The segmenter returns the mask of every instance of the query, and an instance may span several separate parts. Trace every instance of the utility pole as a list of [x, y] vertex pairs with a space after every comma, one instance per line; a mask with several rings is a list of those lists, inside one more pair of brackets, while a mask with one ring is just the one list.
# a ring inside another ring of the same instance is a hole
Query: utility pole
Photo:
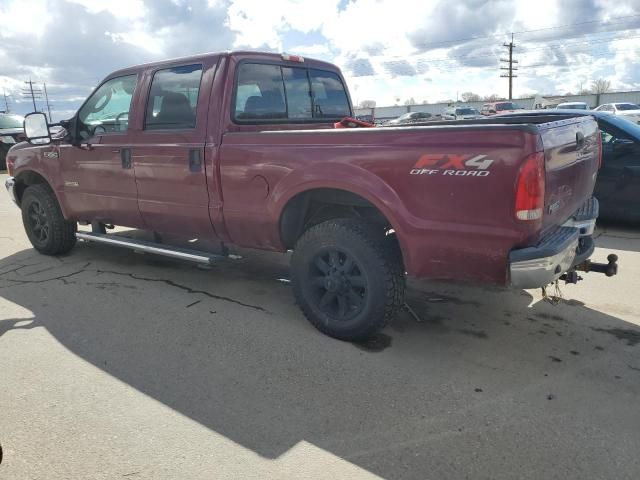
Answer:
[[508, 73], [499, 75], [502, 77], [509, 79], [509, 98], [511, 101], [512, 97], [513, 78], [518, 77], [512, 73], [518, 68], [513, 66], [514, 63], [518, 64], [518, 60], [513, 60], [513, 50], [517, 47], [514, 43], [513, 32], [511, 38], [511, 43], [504, 43], [503, 46], [507, 48], [509, 53], [509, 59], [500, 59], [500, 63], [501, 62], [508, 64], [508, 67], [500, 67], [501, 70], [508, 70]]
[[10, 113], [10, 110], [8, 97], [6, 93], [6, 90], [3, 89], [3, 95], [5, 107], [5, 113]]
[[23, 82], [29, 86], [22, 89], [22, 96], [26, 97], [31, 99], [33, 103], [34, 112], [37, 112], [36, 99], [42, 99], [42, 92], [38, 87], [34, 88], [34, 83], [31, 80]]
[[44, 89], [44, 93], [47, 107], [49, 119], [49, 123], [53, 123], [48, 95], [46, 85], [46, 83], [43, 83]]

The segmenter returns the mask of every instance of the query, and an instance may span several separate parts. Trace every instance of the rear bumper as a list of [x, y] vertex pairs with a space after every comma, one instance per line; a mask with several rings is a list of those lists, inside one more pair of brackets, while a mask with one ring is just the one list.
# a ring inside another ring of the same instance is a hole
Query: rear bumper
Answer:
[[520, 288], [538, 288], [553, 282], [569, 270], [587, 260], [593, 253], [595, 246], [592, 236], [599, 209], [597, 200], [593, 198], [588, 201], [563, 225], [544, 237], [536, 246], [513, 250], [509, 254], [510, 270], [510, 282], [513, 287]]
[[15, 188], [15, 178], [13, 177], [8, 177], [5, 181], [5, 186], [9, 195], [11, 199], [14, 203], [18, 204], [17, 199]]

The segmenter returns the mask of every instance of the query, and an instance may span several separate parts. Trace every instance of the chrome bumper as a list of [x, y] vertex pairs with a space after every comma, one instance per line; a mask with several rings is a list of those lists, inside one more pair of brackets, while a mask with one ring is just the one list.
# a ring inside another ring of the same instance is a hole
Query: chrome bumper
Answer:
[[16, 197], [15, 186], [15, 178], [13, 177], [8, 177], [5, 181], [5, 186], [7, 190], [12, 201], [17, 205], [18, 205], [17, 196]]
[[591, 236], [594, 230], [599, 209], [597, 200], [592, 198], [561, 226], [541, 240], [537, 246], [513, 250], [509, 255], [510, 267], [510, 282], [513, 287], [526, 289], [531, 288], [539, 288], [555, 281], [566, 272], [589, 258], [595, 249], [595, 245]]

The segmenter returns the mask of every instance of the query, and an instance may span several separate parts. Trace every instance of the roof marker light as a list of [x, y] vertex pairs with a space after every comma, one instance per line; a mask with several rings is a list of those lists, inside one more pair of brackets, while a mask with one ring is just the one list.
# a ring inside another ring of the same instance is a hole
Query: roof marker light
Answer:
[[302, 63], [304, 62], [304, 58], [302, 56], [296, 55], [282, 54], [281, 56], [283, 60], [288, 61]]

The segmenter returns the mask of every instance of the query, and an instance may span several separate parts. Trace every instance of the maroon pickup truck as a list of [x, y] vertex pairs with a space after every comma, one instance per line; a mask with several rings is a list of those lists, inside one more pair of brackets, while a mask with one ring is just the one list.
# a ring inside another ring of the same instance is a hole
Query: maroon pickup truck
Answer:
[[[309, 320], [321, 331], [341, 339], [362, 339], [385, 325], [404, 304], [405, 276], [458, 280], [526, 288], [542, 287], [559, 279], [576, 282], [578, 270], [615, 274], [617, 267], [613, 255], [607, 265], [588, 262], [594, 248], [592, 236], [599, 205], [592, 195], [601, 155], [598, 127], [592, 117], [564, 118], [543, 124], [534, 118], [485, 119], [465, 122], [439, 122], [407, 127], [341, 128], [358, 122], [340, 120], [353, 114], [343, 77], [335, 65], [295, 56], [247, 52], [202, 55], [133, 67], [112, 73], [93, 92], [72, 119], [61, 123], [61, 133], [52, 136], [42, 114], [33, 113], [24, 120], [28, 140], [9, 150], [7, 189], [20, 208], [28, 237], [37, 250], [50, 256], [69, 252], [77, 238], [205, 263], [215, 262], [231, 245], [284, 252], [292, 250], [291, 280], [295, 298]], [[113, 224], [153, 233], [153, 242], [106, 232]], [[217, 241], [220, 251], [187, 248], [171, 239]], [[92, 231], [77, 231], [77, 223], [92, 225]]]

